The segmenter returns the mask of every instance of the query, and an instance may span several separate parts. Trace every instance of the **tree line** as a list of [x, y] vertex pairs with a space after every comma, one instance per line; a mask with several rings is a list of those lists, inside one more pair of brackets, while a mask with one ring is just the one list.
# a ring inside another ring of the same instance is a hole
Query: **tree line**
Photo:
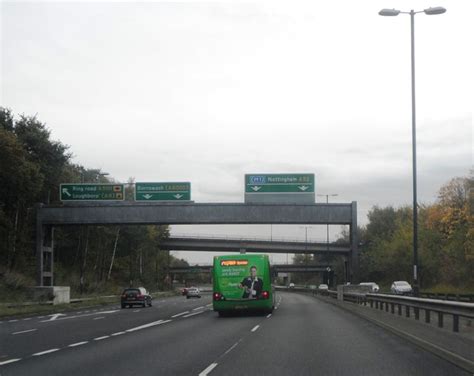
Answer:
[[[418, 228], [419, 275], [421, 288], [427, 290], [433, 289], [441, 291], [474, 291], [474, 194], [472, 177], [458, 177], [452, 179], [439, 189], [437, 200], [433, 203], [419, 205]], [[408, 206], [396, 207], [391, 206], [385, 207], [374, 206], [369, 212], [367, 225], [358, 228], [360, 260], [360, 280], [377, 282], [386, 288], [395, 280], [413, 281], [413, 233], [412, 208]], [[297, 264], [320, 263], [333, 265], [336, 273], [337, 283], [345, 282], [344, 273], [344, 262], [341, 257], [331, 256], [296, 255], [293, 261]], [[298, 275], [294, 280], [298, 283], [322, 283], [321, 276]], [[349, 233], [345, 228], [337, 242], [343, 244], [349, 244]]]
[[[98, 168], [87, 168], [72, 161], [73, 156], [69, 146], [52, 139], [50, 129], [35, 116], [20, 115], [16, 118], [10, 109], [0, 107], [0, 277], [10, 287], [18, 287], [35, 284], [35, 204], [40, 203], [50, 204], [59, 203], [59, 184], [64, 183], [115, 183], [113, 179], [106, 176]], [[170, 286], [169, 266], [187, 266], [187, 261], [177, 259], [165, 251], [160, 251], [160, 241], [170, 235], [168, 226], [72, 226], [55, 228], [54, 241], [55, 285], [70, 285], [73, 292], [90, 292], [117, 288], [123, 286], [142, 284], [151, 289], [163, 289]], [[126, 200], [133, 200], [132, 187], [133, 179], [129, 179], [126, 191]]]

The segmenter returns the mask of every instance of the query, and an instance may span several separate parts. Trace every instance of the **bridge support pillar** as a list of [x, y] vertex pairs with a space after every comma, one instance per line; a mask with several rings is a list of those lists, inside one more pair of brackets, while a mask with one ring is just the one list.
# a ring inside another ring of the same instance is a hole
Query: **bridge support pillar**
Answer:
[[49, 225], [44, 225], [38, 220], [36, 230], [36, 248], [37, 270], [37, 286], [53, 286], [54, 282], [54, 241], [54, 227]]
[[350, 279], [349, 281], [353, 284], [359, 283], [359, 261], [358, 242], [357, 229], [358, 231], [357, 224], [357, 202], [353, 201], [351, 204], [351, 214], [352, 218], [350, 228], [350, 237], [351, 249], [349, 266], [350, 270], [349, 275]]

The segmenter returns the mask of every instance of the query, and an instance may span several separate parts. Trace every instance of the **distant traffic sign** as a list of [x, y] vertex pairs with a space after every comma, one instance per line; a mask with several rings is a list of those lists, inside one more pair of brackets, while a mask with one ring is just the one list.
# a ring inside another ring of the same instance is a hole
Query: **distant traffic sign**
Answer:
[[314, 203], [315, 187], [315, 179], [314, 174], [245, 174], [245, 202], [259, 203]]
[[60, 197], [61, 201], [120, 201], [124, 200], [124, 184], [60, 184]]
[[268, 174], [252, 175], [248, 174], [246, 177], [246, 193], [314, 193], [314, 174]]
[[137, 182], [135, 185], [135, 201], [189, 201], [191, 198], [191, 184], [188, 182]]

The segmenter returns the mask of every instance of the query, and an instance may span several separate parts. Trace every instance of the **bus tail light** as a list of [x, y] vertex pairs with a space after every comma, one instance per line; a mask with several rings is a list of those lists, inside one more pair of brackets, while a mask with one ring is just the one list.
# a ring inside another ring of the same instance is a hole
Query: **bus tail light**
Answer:
[[214, 292], [213, 295], [213, 299], [214, 301], [218, 301], [222, 299], [223, 297], [221, 296], [223, 295], [218, 292]]
[[270, 295], [268, 291], [263, 291], [261, 295], [263, 299], [268, 299]]

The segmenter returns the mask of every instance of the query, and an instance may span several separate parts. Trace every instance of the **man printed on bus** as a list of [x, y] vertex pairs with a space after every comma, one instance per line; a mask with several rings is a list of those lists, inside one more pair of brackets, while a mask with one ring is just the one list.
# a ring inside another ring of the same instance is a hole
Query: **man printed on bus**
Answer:
[[245, 289], [242, 297], [244, 299], [256, 299], [260, 297], [263, 287], [263, 280], [257, 276], [257, 270], [256, 266], [251, 266], [250, 271], [250, 276], [243, 279], [239, 286], [239, 287]]

